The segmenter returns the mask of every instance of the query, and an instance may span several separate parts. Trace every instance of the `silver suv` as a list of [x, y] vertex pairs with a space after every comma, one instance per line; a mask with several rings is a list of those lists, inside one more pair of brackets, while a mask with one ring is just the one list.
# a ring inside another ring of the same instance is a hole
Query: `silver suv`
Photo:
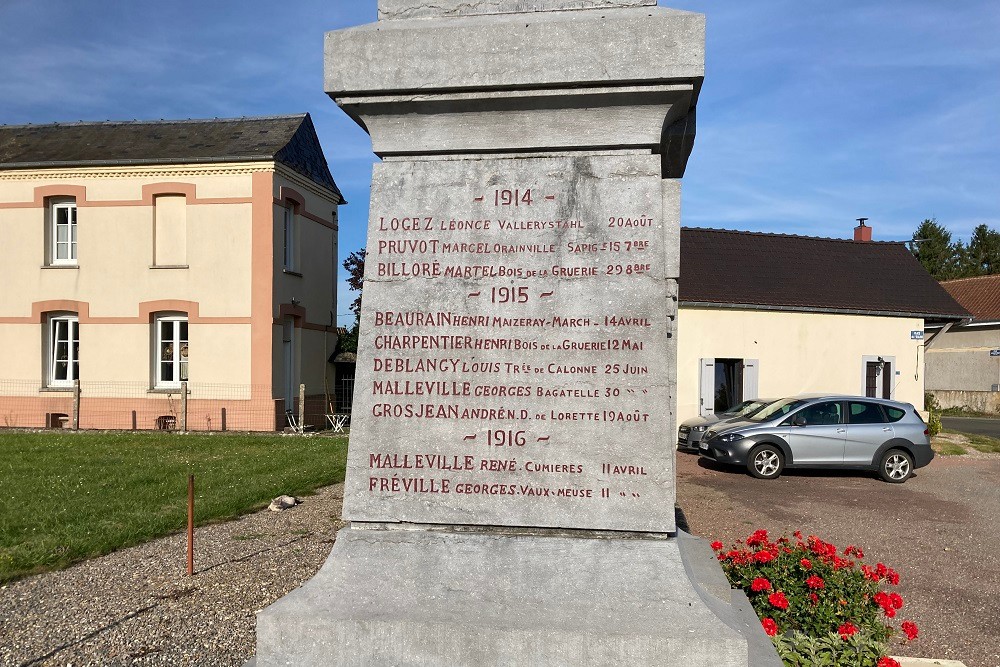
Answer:
[[700, 444], [699, 454], [720, 463], [745, 466], [752, 476], [764, 479], [776, 479], [785, 468], [853, 468], [877, 471], [884, 481], [894, 483], [906, 482], [915, 469], [928, 465], [935, 456], [930, 444], [928, 427], [912, 405], [874, 398], [830, 395], [810, 398], [795, 397], [779, 400], [753, 415], [740, 420], [719, 423], [706, 432]]

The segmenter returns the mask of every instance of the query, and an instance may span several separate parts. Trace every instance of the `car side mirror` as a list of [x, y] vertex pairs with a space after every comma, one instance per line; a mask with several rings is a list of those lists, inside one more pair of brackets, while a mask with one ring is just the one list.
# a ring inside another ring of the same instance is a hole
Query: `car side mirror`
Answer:
[[792, 425], [798, 427], [805, 426], [807, 423], [805, 417], [800, 415], [795, 417], [792, 422]]

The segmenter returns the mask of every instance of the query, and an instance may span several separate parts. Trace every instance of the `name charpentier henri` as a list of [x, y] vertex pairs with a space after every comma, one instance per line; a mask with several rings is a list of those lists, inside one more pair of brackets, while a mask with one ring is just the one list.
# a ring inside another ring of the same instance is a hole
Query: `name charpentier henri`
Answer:
[[375, 336], [374, 345], [376, 350], [503, 350], [526, 351], [547, 349], [581, 351], [643, 351], [645, 342], [626, 338], [580, 341], [566, 339], [555, 344], [549, 345], [533, 340], [525, 340], [514, 338], [484, 338], [467, 335], [413, 335], [409, 334], [399, 335], [386, 334]]

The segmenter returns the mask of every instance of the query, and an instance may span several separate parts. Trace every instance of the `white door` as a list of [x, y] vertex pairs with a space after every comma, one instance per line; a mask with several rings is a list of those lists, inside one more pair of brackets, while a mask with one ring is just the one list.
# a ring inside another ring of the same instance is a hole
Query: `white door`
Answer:
[[703, 417], [714, 415], [715, 395], [715, 358], [702, 358], [700, 361], [700, 388], [699, 415]]
[[759, 359], [743, 359], [743, 395], [742, 397], [744, 401], [758, 398]]

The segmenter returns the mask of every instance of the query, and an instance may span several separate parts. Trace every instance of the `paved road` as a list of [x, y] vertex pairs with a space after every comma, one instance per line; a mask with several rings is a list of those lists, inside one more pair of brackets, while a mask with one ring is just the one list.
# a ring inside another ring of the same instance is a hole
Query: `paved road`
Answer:
[[1000, 493], [996, 492], [1000, 469], [1000, 455], [939, 456], [903, 485], [882, 483], [874, 473], [838, 471], [789, 471], [774, 481], [756, 480], [741, 470], [719, 466], [690, 454], [677, 454], [678, 501], [693, 534], [730, 544], [759, 528], [767, 528], [774, 537], [800, 529], [841, 546], [853, 544], [863, 547], [868, 563], [883, 561], [900, 572], [902, 579], [899, 591], [907, 603], [896, 620], [911, 619], [920, 627], [920, 638], [911, 644], [893, 644], [893, 654], [961, 660], [969, 667], [997, 667], [1000, 663], [1000, 552], [995, 543], [1000, 531]]
[[989, 418], [974, 418], [942, 417], [942, 424], [946, 430], [984, 435], [996, 438], [1000, 438], [1000, 418], [993, 419]]

